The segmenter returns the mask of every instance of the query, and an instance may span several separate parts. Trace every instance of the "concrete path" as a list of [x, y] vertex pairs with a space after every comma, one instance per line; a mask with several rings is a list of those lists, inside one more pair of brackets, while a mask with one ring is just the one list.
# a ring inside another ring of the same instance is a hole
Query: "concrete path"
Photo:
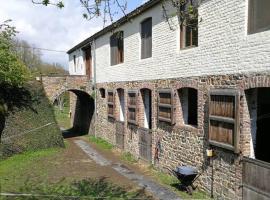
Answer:
[[112, 163], [112, 161], [108, 160], [105, 158], [90, 146], [90, 144], [82, 140], [74, 140], [75, 144], [79, 146], [88, 156], [98, 164], [102, 166], [109, 166], [113, 168], [114, 170], [128, 179], [134, 182], [139, 185], [139, 186], [144, 188], [153, 195], [157, 198], [163, 200], [181, 200], [175, 193], [157, 183], [154, 182], [146, 178], [142, 175], [134, 172], [129, 169], [122, 164], [120, 163]]

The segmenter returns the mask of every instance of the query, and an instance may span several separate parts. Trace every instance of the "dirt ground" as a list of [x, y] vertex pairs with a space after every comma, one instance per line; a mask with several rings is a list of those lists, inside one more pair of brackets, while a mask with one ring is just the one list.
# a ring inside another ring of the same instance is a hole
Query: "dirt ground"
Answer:
[[[62, 180], [64, 178], [67, 180], [79, 180], [87, 178], [102, 178], [104, 177], [111, 182], [123, 187], [131, 189], [137, 186], [131, 181], [118, 173], [109, 166], [101, 166], [97, 164], [86, 155], [74, 142], [75, 138], [66, 139], [67, 143], [67, 147], [62, 153], [58, 154], [53, 158], [49, 158], [46, 162], [48, 174], [48, 180], [55, 182]], [[108, 153], [106, 156], [111, 157]]]

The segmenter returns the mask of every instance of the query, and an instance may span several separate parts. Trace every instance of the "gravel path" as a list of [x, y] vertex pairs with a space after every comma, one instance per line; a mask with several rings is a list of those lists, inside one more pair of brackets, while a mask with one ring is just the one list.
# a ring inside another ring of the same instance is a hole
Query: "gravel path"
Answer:
[[133, 171], [129, 169], [124, 165], [119, 162], [114, 163], [104, 157], [98, 152], [90, 146], [90, 144], [85, 141], [81, 140], [74, 140], [75, 144], [79, 147], [93, 160], [98, 164], [102, 166], [106, 166], [110, 167], [116, 171], [118, 173], [130, 180], [134, 182], [141, 187], [145, 188], [145, 189], [157, 198], [163, 200], [181, 200], [179, 196], [178, 196], [173, 192], [157, 183], [144, 177], [143, 175], [136, 173]]

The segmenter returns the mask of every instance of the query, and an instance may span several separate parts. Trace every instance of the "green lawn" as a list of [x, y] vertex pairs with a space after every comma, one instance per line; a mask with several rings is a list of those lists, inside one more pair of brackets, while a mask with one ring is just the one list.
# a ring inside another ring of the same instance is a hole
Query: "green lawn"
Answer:
[[43, 159], [48, 157], [53, 156], [58, 153], [62, 149], [46, 149], [48, 150], [43, 150], [32, 152], [26, 152], [22, 154], [15, 155], [5, 160], [0, 161], [0, 174], [1, 180], [0, 178], [1, 190], [3, 192], [16, 192], [21, 191], [30, 181], [34, 184], [39, 183], [40, 180], [46, 179], [47, 175], [46, 165], [38, 165]]

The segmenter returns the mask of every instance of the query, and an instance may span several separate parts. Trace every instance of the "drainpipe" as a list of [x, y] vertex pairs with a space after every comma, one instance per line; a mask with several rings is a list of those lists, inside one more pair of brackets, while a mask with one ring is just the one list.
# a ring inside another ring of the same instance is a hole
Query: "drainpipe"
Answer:
[[93, 64], [94, 68], [94, 87], [95, 97], [94, 102], [95, 102], [94, 106], [95, 104], [94, 113], [95, 117], [94, 118], [94, 135], [96, 138], [96, 128], [97, 112], [97, 96], [96, 81], [96, 45], [95, 40], [94, 38], [92, 43], [93, 47], [93, 54], [94, 54], [93, 56], [94, 60]]

